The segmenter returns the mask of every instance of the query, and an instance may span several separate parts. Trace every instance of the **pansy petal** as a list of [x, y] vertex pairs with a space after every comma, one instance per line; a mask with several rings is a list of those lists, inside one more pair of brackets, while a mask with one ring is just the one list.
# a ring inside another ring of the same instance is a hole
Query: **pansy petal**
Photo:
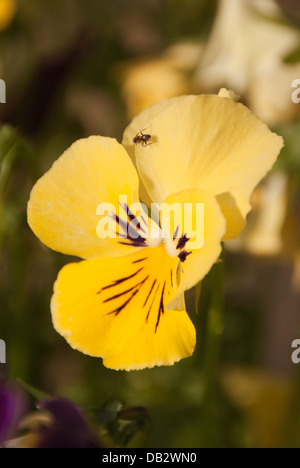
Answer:
[[166, 305], [174, 295], [175, 287], [174, 272], [178, 262], [168, 256], [163, 245], [155, 248], [147, 248], [134, 254], [124, 257], [109, 259], [90, 260], [68, 265], [61, 270], [56, 283], [51, 306], [54, 325], [57, 331], [64, 336], [70, 345], [86, 354], [103, 358], [105, 365], [110, 368], [130, 370], [161, 365], [170, 365], [179, 360], [192, 354], [195, 346], [195, 330], [185, 310], [171, 311], [166, 309]]
[[[144, 130], [145, 133], [151, 133], [151, 125], [149, 128], [149, 124], [154, 117], [175, 103], [184, 98], [182, 97], [176, 97], [169, 99], [165, 99], [159, 102], [152, 105], [141, 112], [132, 120], [125, 130], [122, 143], [129, 155], [136, 168], [135, 144], [133, 142], [133, 138], [140, 132]], [[140, 183], [140, 197], [143, 202], [149, 206], [151, 205], [151, 200], [143, 183]]]
[[137, 201], [138, 191], [138, 177], [136, 171], [125, 150], [115, 139], [93, 136], [76, 142], [55, 162], [50, 170], [37, 182], [32, 191], [28, 206], [28, 221], [30, 226], [39, 239], [49, 247], [57, 251], [87, 259], [102, 256], [114, 256], [127, 254], [132, 249], [120, 243], [118, 238], [100, 239], [97, 234], [97, 226], [101, 219], [97, 209], [101, 203], [110, 204], [118, 210], [119, 206], [119, 195], [127, 196], [128, 205]]
[[[174, 207], [176, 203], [183, 207], [183, 211], [181, 217], [183, 221], [182, 225], [178, 224], [175, 228], [175, 245], [180, 248], [181, 246], [180, 256], [183, 260], [179, 267], [179, 274], [180, 280], [174, 297], [168, 305], [167, 308], [176, 308], [178, 300], [185, 291], [192, 288], [205, 277], [219, 257], [221, 252], [221, 242], [225, 232], [226, 226], [225, 218], [215, 197], [208, 192], [201, 190], [190, 190], [171, 195], [164, 203]], [[196, 216], [196, 206], [203, 207], [203, 212], [199, 211], [198, 216]], [[193, 209], [188, 209], [190, 205]], [[189, 219], [192, 215], [193, 219]]]
[[[228, 194], [233, 198], [238, 209], [237, 215], [245, 217], [250, 209], [249, 199], [255, 187], [272, 167], [283, 145], [282, 138], [273, 133], [244, 106], [229, 99], [213, 95], [183, 97], [149, 120], [153, 144], [146, 147], [136, 145], [135, 150], [136, 162], [142, 181], [153, 202], [162, 202], [171, 194], [179, 191], [197, 188], [201, 188], [215, 195]], [[228, 232], [237, 230], [231, 228], [229, 216]], [[233, 210], [229, 210], [232, 218]], [[235, 227], [239, 221], [235, 221]]]
[[135, 117], [133, 118], [131, 122], [126, 128], [123, 135], [122, 145], [124, 146], [131, 158], [135, 164], [135, 144], [133, 143], [133, 139], [140, 131], [144, 130], [148, 130], [147, 126], [148, 126], [153, 118], [174, 104], [185, 98], [185, 96], [180, 96], [169, 99], [165, 99], [161, 101], [156, 103], [142, 111]]
[[216, 196], [216, 198], [220, 206], [222, 213], [226, 220], [226, 233], [223, 239], [224, 241], [238, 237], [245, 227], [246, 225], [246, 218], [242, 214], [237, 204], [235, 199], [231, 193], [227, 192]]

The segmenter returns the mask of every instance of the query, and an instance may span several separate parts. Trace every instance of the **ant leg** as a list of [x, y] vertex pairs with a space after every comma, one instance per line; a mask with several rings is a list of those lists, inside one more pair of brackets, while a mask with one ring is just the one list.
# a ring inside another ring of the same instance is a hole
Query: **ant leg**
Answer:
[[147, 130], [149, 128], [149, 124], [146, 128], [143, 129], [139, 132], [142, 136], [143, 134], [143, 132]]

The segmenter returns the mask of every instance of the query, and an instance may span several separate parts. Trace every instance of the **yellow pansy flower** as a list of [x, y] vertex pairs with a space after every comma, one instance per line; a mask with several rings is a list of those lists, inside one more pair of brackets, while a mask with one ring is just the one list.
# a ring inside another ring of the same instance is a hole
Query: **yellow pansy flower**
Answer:
[[[94, 136], [77, 142], [61, 156], [33, 188], [28, 206], [28, 223], [41, 241], [54, 250], [84, 258], [82, 262], [67, 265], [61, 271], [55, 284], [51, 307], [54, 326], [71, 346], [89, 355], [103, 358], [103, 362], [108, 368], [129, 370], [162, 365], [170, 365], [192, 354], [195, 346], [195, 329], [185, 309], [184, 291], [196, 285], [209, 271], [220, 255], [222, 240], [239, 235], [250, 207], [249, 200], [254, 187], [272, 166], [282, 146], [282, 138], [274, 134], [243, 105], [235, 102], [223, 92], [221, 96], [210, 95], [186, 96], [163, 101], [147, 109], [134, 119], [125, 131], [122, 146], [115, 139]], [[146, 227], [149, 222], [146, 213], [139, 205], [139, 191], [142, 199], [171, 206], [177, 204], [183, 212], [187, 204], [193, 208], [198, 205], [204, 206], [203, 219], [195, 226], [193, 211], [179, 222], [170, 222], [169, 237], [162, 238], [163, 213], [161, 223], [152, 221], [153, 230], [147, 235]], [[99, 221], [107, 220], [114, 221], [116, 236], [102, 239], [98, 231]], [[133, 140], [144, 128], [151, 137], [149, 144], [134, 144]], [[98, 211], [99, 203], [111, 204], [115, 212], [106, 216]], [[203, 234], [203, 244], [192, 247], [199, 233]], [[127, 204], [118, 202], [120, 195], [127, 197]], [[134, 203], [137, 210], [127, 209]]]

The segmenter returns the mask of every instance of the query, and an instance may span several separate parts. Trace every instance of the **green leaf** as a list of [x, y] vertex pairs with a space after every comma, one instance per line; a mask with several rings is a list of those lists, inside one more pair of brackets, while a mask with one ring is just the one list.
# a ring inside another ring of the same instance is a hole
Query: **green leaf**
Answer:
[[20, 384], [31, 396], [37, 400], [49, 400], [53, 399], [53, 397], [37, 389], [29, 384], [25, 382], [20, 379], [17, 379]]
[[13, 148], [19, 138], [15, 130], [11, 127], [7, 125], [5, 125], [0, 128], [0, 164], [2, 161]]

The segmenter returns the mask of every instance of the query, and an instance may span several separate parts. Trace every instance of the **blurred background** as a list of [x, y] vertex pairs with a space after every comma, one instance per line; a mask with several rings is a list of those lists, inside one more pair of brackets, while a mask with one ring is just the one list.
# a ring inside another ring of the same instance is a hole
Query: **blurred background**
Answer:
[[[12, 381], [18, 379], [50, 395], [67, 399], [84, 408], [98, 408], [104, 405], [125, 405], [142, 407], [147, 415], [147, 424], [138, 424], [129, 437], [114, 439], [116, 445], [156, 447], [300, 447], [300, 366], [292, 363], [292, 342], [300, 337], [300, 105], [292, 102], [292, 82], [300, 77], [300, 6], [297, 0], [130, 0], [0, 0], [0, 78], [6, 82], [6, 103], [0, 103], [0, 335], [7, 345], [7, 376]], [[53, 284], [60, 268], [73, 259], [51, 251], [42, 245], [29, 229], [26, 220], [26, 205], [32, 185], [75, 140], [93, 134], [114, 137], [121, 141], [124, 128], [139, 111], [161, 99], [184, 94], [216, 93], [223, 85], [241, 95], [241, 101], [285, 139], [285, 147], [274, 169], [255, 191], [252, 201], [253, 209], [246, 229], [240, 238], [225, 245], [222, 264], [217, 264], [201, 285], [187, 295], [188, 310], [197, 329], [198, 341], [194, 356], [171, 367], [129, 373], [112, 371], [103, 367], [101, 361], [73, 351], [53, 329], [49, 306]], [[33, 410], [34, 400], [29, 398], [28, 408]]]

